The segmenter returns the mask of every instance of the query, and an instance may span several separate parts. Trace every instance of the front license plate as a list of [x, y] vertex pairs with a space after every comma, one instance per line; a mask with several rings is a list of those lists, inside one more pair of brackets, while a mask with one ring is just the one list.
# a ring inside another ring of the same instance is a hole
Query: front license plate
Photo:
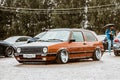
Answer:
[[37, 56], [34, 54], [23, 54], [23, 57], [26, 58], [35, 58]]

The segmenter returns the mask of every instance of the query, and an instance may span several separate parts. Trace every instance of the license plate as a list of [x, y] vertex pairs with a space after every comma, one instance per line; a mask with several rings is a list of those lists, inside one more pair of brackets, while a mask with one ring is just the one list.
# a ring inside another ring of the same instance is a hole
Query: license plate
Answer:
[[23, 57], [26, 58], [35, 58], [37, 56], [34, 54], [23, 54]]

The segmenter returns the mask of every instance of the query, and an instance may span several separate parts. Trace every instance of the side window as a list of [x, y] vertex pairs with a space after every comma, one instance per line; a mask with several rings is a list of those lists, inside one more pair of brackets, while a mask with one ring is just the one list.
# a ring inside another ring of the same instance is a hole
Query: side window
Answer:
[[15, 42], [19, 42], [26, 41], [30, 38], [28, 37], [22, 37], [20, 38]]
[[77, 32], [74, 31], [72, 35], [72, 39], [75, 39], [76, 42], [83, 42], [84, 40], [82, 33], [82, 32], [75, 31]]
[[93, 41], [97, 41], [97, 40], [96, 38], [92, 32], [88, 32], [86, 31], [84, 32], [86, 39], [86, 41], [93, 42]]

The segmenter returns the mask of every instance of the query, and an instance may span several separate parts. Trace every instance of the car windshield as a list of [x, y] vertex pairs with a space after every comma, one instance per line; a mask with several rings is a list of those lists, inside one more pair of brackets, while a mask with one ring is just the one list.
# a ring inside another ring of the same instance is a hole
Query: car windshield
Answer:
[[39, 41], [67, 41], [69, 37], [70, 33], [70, 31], [62, 31], [56, 30], [58, 31], [49, 31], [38, 40]]
[[42, 32], [38, 34], [33, 38], [40, 38], [47, 32]]
[[106, 37], [106, 35], [98, 35], [97, 37], [99, 41], [103, 41]]

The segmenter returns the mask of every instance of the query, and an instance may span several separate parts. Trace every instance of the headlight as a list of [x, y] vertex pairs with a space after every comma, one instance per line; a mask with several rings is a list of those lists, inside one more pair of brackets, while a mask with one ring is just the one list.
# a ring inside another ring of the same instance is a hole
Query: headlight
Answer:
[[20, 53], [21, 52], [21, 48], [17, 48], [17, 52]]
[[45, 46], [43, 49], [44, 54], [45, 52], [46, 54], [48, 50]]

